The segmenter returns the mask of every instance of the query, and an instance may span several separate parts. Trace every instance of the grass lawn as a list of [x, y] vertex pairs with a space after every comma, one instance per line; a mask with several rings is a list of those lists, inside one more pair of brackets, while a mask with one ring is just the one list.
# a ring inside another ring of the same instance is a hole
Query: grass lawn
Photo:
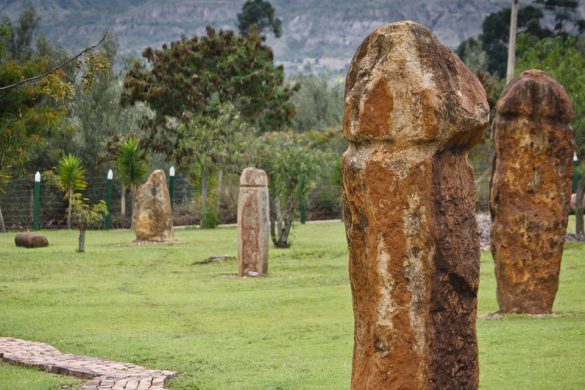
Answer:
[[[297, 225], [293, 233], [293, 247], [287, 250], [271, 249], [269, 276], [265, 278], [236, 279], [237, 265], [235, 261], [204, 265], [192, 264], [213, 255], [236, 254], [236, 228], [222, 228], [214, 230], [177, 229], [178, 244], [159, 246], [130, 246], [133, 235], [130, 231], [88, 232], [86, 254], [75, 254], [77, 232], [46, 231], [50, 244], [48, 248], [33, 250], [17, 249], [13, 243], [14, 234], [0, 234], [0, 335], [50, 343], [62, 351], [140, 364], [148, 368], [176, 370], [181, 374], [169, 383], [171, 389], [345, 389], [350, 385], [353, 319], [347, 269], [347, 253], [344, 229], [341, 223]], [[478, 319], [478, 327], [482, 389], [584, 389], [585, 382], [585, 245], [571, 245], [565, 248], [560, 288], [555, 305], [556, 317], [538, 318], [511, 316], [501, 319]], [[0, 389], [58, 389], [62, 383], [80, 383], [73, 379], [0, 363]], [[482, 256], [479, 316], [497, 311], [492, 259], [486, 251]]]

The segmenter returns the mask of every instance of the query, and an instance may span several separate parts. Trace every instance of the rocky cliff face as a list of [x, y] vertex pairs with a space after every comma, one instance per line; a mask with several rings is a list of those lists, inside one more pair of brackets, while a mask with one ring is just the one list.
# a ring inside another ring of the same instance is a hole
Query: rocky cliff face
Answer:
[[[284, 30], [282, 39], [269, 38], [269, 44], [274, 48], [277, 61], [284, 64], [288, 71], [329, 68], [345, 74], [354, 51], [361, 41], [376, 28], [393, 21], [411, 20], [429, 27], [442, 43], [454, 49], [461, 40], [479, 33], [482, 21], [489, 13], [509, 5], [509, 0], [364, 0], [360, 1], [344, 0], [271, 0], [278, 16], [283, 20]], [[42, 29], [54, 40], [69, 48], [79, 48], [98, 39], [102, 30], [108, 26], [118, 34], [122, 51], [138, 55], [146, 46], [160, 47], [163, 43], [179, 39], [181, 35], [202, 34], [206, 25], [222, 28], [235, 29], [236, 16], [245, 0], [208, 1], [200, 0], [129, 0], [125, 1], [107, 0], [96, 1], [88, 0], [67, 1], [63, 0], [31, 0], [42, 16]], [[25, 4], [22, 0], [0, 0], [0, 12], [14, 19]]]

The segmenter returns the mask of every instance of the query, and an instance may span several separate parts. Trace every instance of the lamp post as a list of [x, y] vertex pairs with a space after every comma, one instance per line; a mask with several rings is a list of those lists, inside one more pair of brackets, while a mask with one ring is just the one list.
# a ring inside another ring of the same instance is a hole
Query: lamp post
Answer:
[[33, 230], [40, 230], [39, 222], [40, 206], [40, 190], [41, 174], [37, 170], [34, 177], [34, 195], [33, 218]]
[[171, 209], [175, 208], [174, 207], [174, 186], [175, 174], [175, 170], [174, 166], [171, 166], [169, 170], [169, 183], [168, 187], [170, 199]]
[[105, 230], [109, 230], [111, 227], [111, 201], [113, 182], [113, 172], [110, 168], [107, 174], [106, 197], [106, 205], [108, 213], [105, 218]]

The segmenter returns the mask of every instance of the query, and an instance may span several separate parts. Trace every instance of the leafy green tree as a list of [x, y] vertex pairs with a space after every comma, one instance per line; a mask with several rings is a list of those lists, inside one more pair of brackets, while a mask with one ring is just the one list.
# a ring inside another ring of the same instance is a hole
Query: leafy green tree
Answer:
[[[579, 17], [577, 1], [553, 0], [535, 0], [532, 4], [519, 8], [518, 15], [518, 31], [528, 33], [540, 39], [557, 35], [565, 36], [585, 31], [585, 22]], [[468, 57], [469, 55], [480, 56], [479, 50], [485, 51], [487, 60], [487, 71], [493, 75], [503, 78], [506, 74], [507, 56], [511, 8], [505, 8], [488, 15], [483, 21], [481, 34], [477, 37], [462, 42], [456, 51], [466, 64], [472, 62]], [[554, 29], [550, 30], [545, 22], [547, 14], [552, 14], [556, 21]]]
[[[131, 220], [131, 226], [133, 229], [134, 223], [136, 190], [138, 186], [144, 182], [148, 169], [147, 162], [136, 138], [132, 136], [121, 142], [119, 146], [117, 160], [116, 164], [117, 168], [117, 177], [123, 187], [122, 192], [125, 193], [126, 188], [130, 188], [132, 209]], [[124, 198], [123, 203], [126, 203]]]
[[216, 105], [212, 102], [231, 103], [240, 113], [242, 120], [262, 132], [281, 129], [291, 123], [295, 108], [289, 100], [296, 87], [285, 86], [283, 66], [274, 66], [272, 50], [264, 44], [261, 36], [254, 32], [244, 36], [239, 36], [230, 31], [216, 31], [208, 26], [206, 36], [181, 39], [157, 50], [148, 48], [142, 53], [148, 65], [136, 63], [126, 76], [122, 104], [132, 104], [145, 101], [154, 112], [154, 117], [144, 122], [143, 126], [147, 133], [143, 143], [153, 151], [162, 153], [179, 164], [189, 155], [190, 151], [183, 148], [182, 135], [177, 130], [180, 123], [189, 123], [193, 116], [213, 116]]
[[237, 26], [241, 35], [246, 35], [255, 27], [260, 33], [269, 28], [277, 38], [281, 37], [282, 31], [282, 21], [278, 18], [275, 17], [275, 11], [270, 2], [265, 0], [249, 0], [244, 3], [241, 11], [237, 16], [238, 21]]
[[[519, 50], [521, 54], [518, 65], [518, 72], [528, 69], [540, 69], [545, 71], [565, 87], [572, 100], [574, 113], [573, 126], [577, 148], [576, 152], [581, 172], [585, 172], [585, 52], [579, 46], [578, 42], [572, 37], [557, 37], [538, 40], [528, 35], [524, 35], [519, 38]], [[576, 209], [576, 233], [581, 239], [585, 239], [583, 212], [582, 208], [585, 183], [585, 174], [578, 183]]]
[[89, 199], [83, 198], [81, 194], [77, 193], [72, 196], [71, 202], [73, 206], [73, 212], [79, 232], [78, 247], [78, 252], [81, 253], [85, 252], [85, 240], [86, 230], [102, 222], [105, 216], [108, 215], [108, 210], [105, 202], [102, 200], [92, 206], [89, 205]]
[[71, 221], [73, 202], [75, 192], [83, 190], [88, 186], [85, 180], [85, 171], [78, 156], [71, 154], [69, 154], [62, 157], [55, 169], [55, 177], [58, 188], [65, 193], [65, 197], [68, 201], [67, 224], [67, 228], [71, 230]]
[[91, 173], [95, 175], [103, 173], [115, 159], [115, 154], [108, 153], [108, 143], [114, 139], [126, 136], [132, 131], [138, 129], [140, 119], [151, 114], [145, 104], [140, 104], [130, 107], [121, 107], [120, 102], [122, 90], [122, 71], [117, 71], [114, 67], [118, 54], [118, 39], [113, 33], [107, 32], [102, 47], [109, 66], [102, 72], [96, 74], [92, 82], [92, 88], [88, 92], [84, 82], [78, 78], [75, 84], [75, 95], [68, 105], [69, 111], [69, 123], [75, 130], [73, 138], [73, 144], [75, 149], [91, 167]]
[[[63, 50], [53, 47], [49, 42], [37, 33], [39, 18], [33, 7], [26, 7], [15, 24], [9, 19], [5, 17], [0, 25], [0, 146], [0, 176], [6, 182], [12, 176], [26, 172], [49, 169], [62, 154], [61, 146], [65, 146], [65, 139], [69, 137], [70, 127], [65, 125], [64, 120], [67, 110], [62, 100], [72, 96], [73, 89], [69, 80], [75, 78], [75, 61], [85, 55], [85, 59], [91, 57], [86, 54], [97, 46], [91, 47], [69, 58]], [[91, 76], [88, 72], [79, 76], [84, 79]], [[95, 57], [92, 62], [98, 64], [102, 62]]]
[[293, 119], [293, 123], [292, 128], [298, 132], [304, 132], [310, 130], [323, 130], [335, 126], [341, 126], [343, 119], [344, 87], [343, 82], [333, 81], [326, 78], [311, 74], [307, 75], [297, 75], [291, 79], [301, 87], [296, 91], [291, 100], [296, 108], [296, 113]]
[[215, 108], [207, 115], [196, 115], [188, 112], [184, 114], [184, 121], [178, 126], [179, 146], [182, 150], [188, 151], [188, 158], [186, 158], [194, 168], [196, 172], [200, 172], [201, 185], [202, 189], [201, 202], [202, 216], [213, 212], [207, 209], [208, 193], [208, 179], [213, 172], [238, 170], [244, 148], [253, 134], [253, 129], [241, 119], [240, 114], [231, 103], [220, 104], [217, 99], [210, 103]]
[[270, 200], [271, 237], [274, 245], [279, 248], [286, 248], [290, 246], [289, 236], [293, 223], [295, 215], [298, 212], [301, 200], [306, 199], [310, 191], [318, 181], [319, 175], [323, 172], [325, 162], [328, 161], [326, 154], [319, 147], [320, 143], [325, 135], [321, 133], [310, 133], [298, 134], [291, 131], [287, 132], [275, 132], [264, 134], [255, 141], [254, 165], [266, 171], [268, 176]]

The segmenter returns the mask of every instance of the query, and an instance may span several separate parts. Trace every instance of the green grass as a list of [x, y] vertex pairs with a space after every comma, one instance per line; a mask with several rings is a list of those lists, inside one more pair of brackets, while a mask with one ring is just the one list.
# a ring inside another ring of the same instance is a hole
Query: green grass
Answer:
[[[75, 254], [76, 232], [46, 231], [51, 244], [48, 248], [27, 251], [13, 246], [13, 234], [0, 234], [0, 335], [47, 342], [63, 351], [135, 363], [151, 368], [176, 370], [181, 374], [169, 384], [171, 389], [341, 389], [350, 387], [353, 320], [347, 270], [347, 252], [343, 224], [298, 225], [295, 229], [292, 248], [287, 250], [270, 249], [270, 276], [256, 279], [236, 279], [237, 265], [235, 261], [204, 265], [192, 264], [212, 255], [236, 254], [236, 228], [209, 230], [176, 230], [179, 244], [158, 246], [130, 246], [133, 234], [128, 231], [88, 232], [86, 254]], [[585, 389], [585, 245], [570, 245], [565, 250], [560, 288], [555, 305], [558, 317], [539, 318], [512, 316], [498, 320], [478, 320], [482, 389]], [[50, 389], [73, 380], [0, 363], [0, 389]], [[488, 252], [482, 254], [479, 315], [497, 311], [492, 260]]]

